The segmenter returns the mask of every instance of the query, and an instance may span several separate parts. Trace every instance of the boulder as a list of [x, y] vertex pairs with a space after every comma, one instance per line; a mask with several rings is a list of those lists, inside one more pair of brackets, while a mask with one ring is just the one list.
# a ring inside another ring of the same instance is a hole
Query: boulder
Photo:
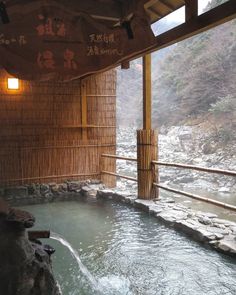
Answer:
[[48, 247], [45, 248], [39, 241], [37, 243], [29, 241], [28, 237], [24, 229], [33, 226], [35, 219], [29, 212], [23, 211], [9, 207], [4, 201], [0, 200], [0, 255], [1, 259], [0, 268], [0, 294], [5, 295], [60, 295], [57, 283], [53, 275], [50, 256], [48, 253]]

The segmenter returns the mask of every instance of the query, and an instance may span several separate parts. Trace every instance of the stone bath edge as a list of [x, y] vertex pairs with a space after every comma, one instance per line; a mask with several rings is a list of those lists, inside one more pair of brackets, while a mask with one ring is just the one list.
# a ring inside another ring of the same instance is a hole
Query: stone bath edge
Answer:
[[160, 200], [142, 200], [133, 195], [127, 194], [113, 190], [104, 189], [97, 191], [97, 199], [111, 200], [130, 205], [148, 213], [166, 225], [171, 227], [185, 234], [194, 240], [209, 246], [217, 251], [231, 256], [236, 257], [236, 223], [231, 221], [217, 218], [216, 214], [209, 213], [193, 210], [181, 204], [177, 204], [172, 198], [160, 198]]

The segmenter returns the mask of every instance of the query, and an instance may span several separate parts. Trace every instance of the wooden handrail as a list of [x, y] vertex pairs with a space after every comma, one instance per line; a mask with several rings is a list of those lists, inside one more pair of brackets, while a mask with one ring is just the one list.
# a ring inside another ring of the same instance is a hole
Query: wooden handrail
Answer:
[[190, 169], [199, 171], [212, 173], [221, 174], [229, 176], [236, 176], [236, 171], [225, 170], [219, 169], [207, 168], [199, 166], [195, 166], [186, 164], [174, 163], [170, 163], [158, 161], [152, 161], [152, 164], [157, 165], [167, 166], [171, 167], [180, 168]]
[[[206, 168], [204, 167], [191, 165], [178, 163], [171, 163], [159, 161], [152, 161], [152, 164], [156, 165], [172, 167], [179, 168], [190, 169], [198, 171], [213, 173], [220, 174], [228, 176], [236, 176], [236, 171], [219, 169], [210, 168]], [[132, 158], [114, 155], [107, 154], [103, 154], [100, 156], [104, 157], [116, 159], [125, 160], [130, 161], [137, 162], [137, 160], [136, 158]]]
[[120, 156], [113, 155], [107, 154], [102, 154], [101, 157], [105, 157], [110, 158], [117, 159], [130, 161], [137, 162], [137, 159], [136, 158], [132, 158]]
[[[153, 185], [161, 189], [186, 196], [187, 197], [209, 203], [227, 209], [231, 210], [236, 211], [236, 206], [225, 203], [211, 199], [203, 197], [198, 195], [175, 189], [157, 183], [153, 183]], [[176, 163], [172, 163], [157, 161], [152, 161], [151, 163], [155, 165], [170, 166], [168, 167], [182, 168], [189, 169], [206, 172], [210, 173], [214, 173], [221, 174], [228, 176], [236, 176], [236, 172], [234, 171], [218, 169], [206, 168], [203, 167], [184, 164]], [[130, 161], [137, 162], [137, 158], [132, 158], [126, 157], [107, 154], [103, 154], [100, 156], [114, 159], [118, 159]], [[135, 178], [118, 174], [116, 173], [105, 171], [101, 171], [101, 173], [110, 175], [118, 177], [137, 182], [138, 180]]]
[[126, 179], [128, 180], [137, 182], [138, 180], [137, 179], [132, 177], [126, 176], [111, 172], [105, 171], [101, 171], [101, 173], [110, 175]]
[[236, 206], [225, 203], [211, 199], [207, 198], [194, 194], [193, 194], [179, 190], [171, 188], [167, 186], [162, 185], [155, 183], [153, 183], [153, 185], [161, 189], [178, 194], [180, 194], [191, 198], [194, 199], [206, 202], [212, 204], [217, 205], [215, 206], [223, 207], [223, 208], [231, 210], [236, 211]]

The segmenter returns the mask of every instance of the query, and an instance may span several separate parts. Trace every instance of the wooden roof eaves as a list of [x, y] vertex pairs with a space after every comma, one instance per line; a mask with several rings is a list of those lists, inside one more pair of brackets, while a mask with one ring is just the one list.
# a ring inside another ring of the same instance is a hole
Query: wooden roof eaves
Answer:
[[[185, 2], [184, 0], [176, 2], [177, 5], [170, 4], [171, 1], [161, 0], [151, 0], [144, 4], [145, 9], [148, 11], [157, 11], [159, 12], [156, 18], [152, 17], [151, 19], [151, 23], [153, 23], [165, 17], [171, 13], [185, 6]], [[161, 11], [162, 10], [158, 9], [162, 7], [165, 7], [166, 12], [165, 13], [161, 13]]]
[[159, 2], [163, 4], [165, 6], [172, 12], [177, 9], [175, 8], [177, 7], [175, 7], [169, 3], [164, 0], [159, 0]]
[[168, 31], [156, 36], [156, 43], [153, 47], [148, 48], [144, 51], [136, 53], [135, 55], [130, 56], [125, 60], [133, 60], [149, 53], [151, 53], [179, 42], [205, 31], [227, 22], [236, 18], [236, 0], [228, 0], [228, 1], [190, 20]]

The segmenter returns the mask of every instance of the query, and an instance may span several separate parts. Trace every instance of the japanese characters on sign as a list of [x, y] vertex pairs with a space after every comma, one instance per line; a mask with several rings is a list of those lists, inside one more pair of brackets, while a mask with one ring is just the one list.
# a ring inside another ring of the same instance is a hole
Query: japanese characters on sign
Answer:
[[[39, 23], [36, 29], [38, 37], [66, 37], [66, 26], [63, 20], [59, 18], [45, 17], [40, 13], [38, 16]], [[38, 53], [37, 58], [37, 63], [40, 69], [45, 69], [54, 70], [57, 65], [55, 60], [54, 53], [50, 50], [46, 50]], [[61, 64], [63, 64], [64, 68], [70, 70], [77, 70], [78, 64], [75, 58], [75, 52], [72, 50], [67, 48], [61, 57], [62, 61]], [[63, 40], [60, 41], [63, 42]]]
[[[46, 51], [40, 52], [38, 54], [37, 59], [37, 63], [39, 67], [39, 68], [44, 69], [51, 69], [51, 70], [55, 69], [56, 65], [53, 52], [49, 50], [44, 50]], [[78, 64], [76, 60], [75, 59], [75, 54], [72, 50], [68, 49], [66, 49], [63, 56], [64, 64], [64, 68], [66, 69], [73, 70], [77, 70], [78, 66]]]
[[65, 37], [66, 35], [66, 28], [65, 24], [63, 20], [58, 18], [54, 18], [54, 19], [50, 17], [46, 18], [41, 14], [37, 16], [40, 21], [40, 23], [36, 28], [39, 37], [40, 36], [50, 36]]
[[26, 37], [23, 35], [7, 37], [3, 34], [0, 34], [0, 45], [7, 45], [16, 44], [22, 46], [26, 45], [27, 43]]
[[123, 51], [114, 46], [118, 43], [116, 42], [114, 33], [109, 33], [111, 34], [102, 33], [104, 34], [90, 34], [89, 37], [89, 44], [87, 47], [87, 56], [110, 56], [114, 55], [121, 56], [123, 55]]
[[[132, 28], [134, 32], [134, 39], [129, 39], [126, 31], [122, 25], [111, 26], [109, 22], [101, 21], [89, 13], [83, 10], [71, 9], [58, 1], [30, 1], [14, 0], [8, 8], [10, 22], [1, 26], [0, 35], [0, 63], [2, 67], [12, 74], [21, 79], [30, 80], [47, 80], [54, 79], [60, 81], [66, 81], [104, 70], [116, 65], [132, 55], [143, 51], [144, 49], [156, 44], [156, 39], [151, 29], [148, 21], [141, 13], [137, 13], [132, 17], [131, 22]], [[73, 1], [77, 7], [76, 0]]]

